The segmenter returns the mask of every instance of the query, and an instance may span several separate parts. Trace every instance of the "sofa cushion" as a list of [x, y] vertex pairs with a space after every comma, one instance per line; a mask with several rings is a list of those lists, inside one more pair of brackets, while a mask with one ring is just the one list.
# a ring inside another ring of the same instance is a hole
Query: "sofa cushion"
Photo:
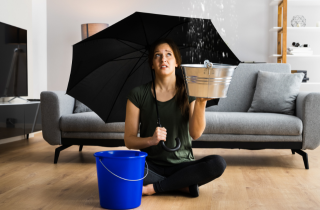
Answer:
[[235, 70], [230, 84], [228, 90], [226, 98], [221, 98], [218, 105], [209, 107], [206, 109], [207, 111], [224, 112], [247, 112], [250, 107], [253, 97], [257, 80], [258, 72], [259, 70], [271, 72], [284, 73], [291, 73], [291, 68], [289, 64], [281, 63], [250, 64], [241, 63]]
[[61, 131], [70, 132], [116, 132], [114, 133], [120, 132], [124, 132], [125, 128], [125, 123], [123, 122], [109, 123], [106, 124], [95, 112], [85, 112], [81, 113], [73, 114], [68, 114], [61, 116], [60, 121], [60, 127]]
[[289, 115], [270, 113], [263, 113], [223, 112], [206, 112], [206, 127], [203, 134], [224, 134], [257, 135], [283, 135], [294, 136], [302, 134], [303, 125], [301, 120], [297, 117]]
[[204, 134], [195, 141], [201, 141], [222, 142], [302, 142], [302, 135], [294, 136], [273, 135], [249, 135], [229, 134]]
[[[116, 139], [123, 140], [124, 138], [124, 133], [99, 132], [62, 132], [61, 134], [62, 138], [68, 138], [85, 139]], [[139, 134], [138, 135], [139, 137]]]
[[287, 74], [269, 72], [263, 71], [259, 71], [258, 76], [256, 88], [251, 106], [247, 112], [256, 112], [279, 113], [293, 115], [295, 114], [295, 101], [297, 97], [304, 75], [303, 73]]
[[77, 113], [88, 112], [92, 112], [92, 110], [81, 102], [77, 100], [75, 100], [74, 110], [73, 113]]

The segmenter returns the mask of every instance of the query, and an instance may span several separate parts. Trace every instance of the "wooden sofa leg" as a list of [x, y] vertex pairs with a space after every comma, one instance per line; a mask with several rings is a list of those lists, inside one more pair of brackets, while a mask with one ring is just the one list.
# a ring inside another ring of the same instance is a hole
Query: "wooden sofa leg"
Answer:
[[79, 148], [79, 152], [81, 152], [83, 148], [83, 145], [80, 145]]
[[308, 158], [308, 154], [305, 152], [301, 150], [299, 150], [295, 149], [291, 151], [294, 153], [295, 152], [299, 154], [303, 157], [304, 165], [305, 165], [305, 169], [309, 169]]
[[56, 149], [55, 151], [54, 164], [58, 164], [57, 163], [59, 157], [60, 151], [61, 151], [73, 145], [63, 145], [57, 148]]
[[291, 148], [292, 154], [295, 154], [295, 151], [292, 149]]

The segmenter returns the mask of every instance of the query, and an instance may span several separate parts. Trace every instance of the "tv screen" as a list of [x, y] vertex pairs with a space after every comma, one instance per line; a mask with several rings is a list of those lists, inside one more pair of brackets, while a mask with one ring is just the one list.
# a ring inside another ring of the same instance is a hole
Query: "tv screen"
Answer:
[[22, 29], [17, 27], [0, 22], [0, 97], [28, 96], [28, 92], [27, 61], [27, 30]]

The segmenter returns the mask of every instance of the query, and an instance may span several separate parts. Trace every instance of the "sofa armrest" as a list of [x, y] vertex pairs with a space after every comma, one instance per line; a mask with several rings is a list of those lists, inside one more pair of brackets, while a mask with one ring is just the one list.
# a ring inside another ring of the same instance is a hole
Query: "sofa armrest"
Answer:
[[72, 114], [73, 112], [75, 100], [74, 98], [70, 96], [65, 94], [65, 91], [43, 91], [40, 95], [41, 104], [42, 126], [42, 131], [43, 137], [49, 144], [54, 145], [60, 145], [61, 143], [60, 116], [67, 114]]
[[303, 142], [302, 149], [312, 149], [312, 150], [318, 147], [320, 143], [320, 93], [316, 92], [300, 92], [297, 97], [296, 104], [296, 116], [300, 118], [302, 120], [303, 124], [303, 134], [302, 132]]

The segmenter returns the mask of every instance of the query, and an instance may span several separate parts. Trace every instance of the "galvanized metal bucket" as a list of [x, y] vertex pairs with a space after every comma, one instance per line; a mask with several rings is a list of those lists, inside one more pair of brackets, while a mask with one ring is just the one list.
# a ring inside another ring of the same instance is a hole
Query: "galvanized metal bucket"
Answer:
[[183, 64], [181, 65], [184, 78], [188, 95], [191, 96], [205, 98], [223, 98], [227, 97], [227, 93], [234, 71], [237, 66], [225, 64], [211, 63], [206, 60], [204, 64]]

